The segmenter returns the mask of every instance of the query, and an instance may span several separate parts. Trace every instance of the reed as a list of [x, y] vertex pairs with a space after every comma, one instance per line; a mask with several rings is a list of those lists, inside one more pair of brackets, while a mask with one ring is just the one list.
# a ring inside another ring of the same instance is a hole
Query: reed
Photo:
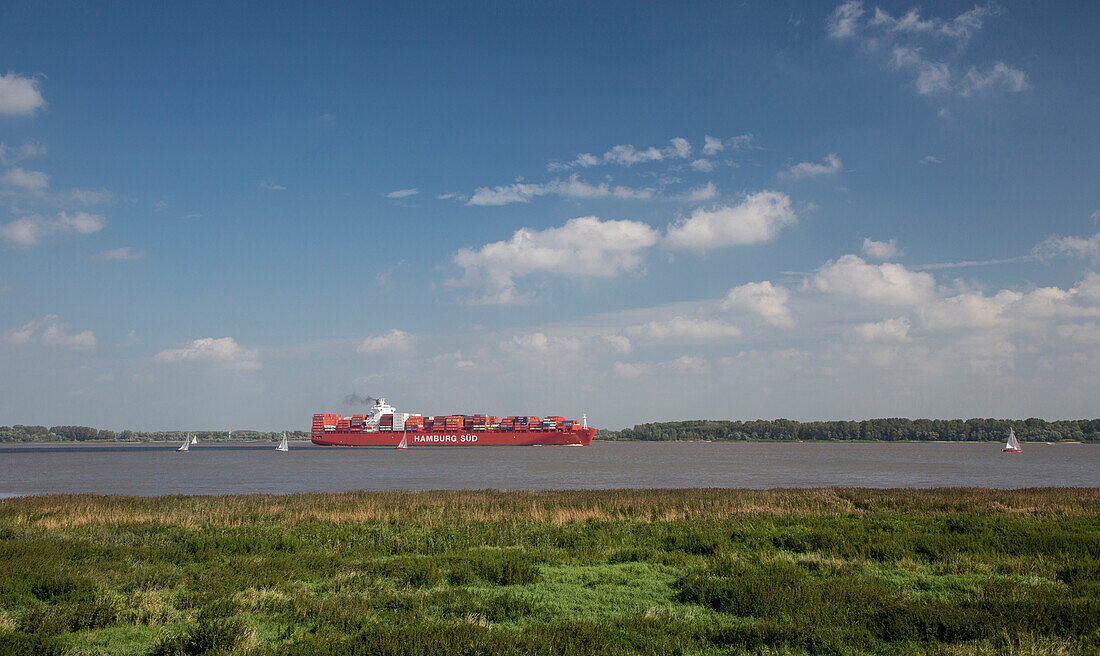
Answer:
[[1070, 488], [997, 491], [978, 489], [886, 490], [833, 488], [812, 490], [685, 490], [369, 492], [272, 496], [134, 498], [86, 495], [58, 495], [0, 500], [0, 654], [238, 654], [251, 656], [305, 654], [871, 654], [1048, 654], [1100, 652], [1100, 489]]

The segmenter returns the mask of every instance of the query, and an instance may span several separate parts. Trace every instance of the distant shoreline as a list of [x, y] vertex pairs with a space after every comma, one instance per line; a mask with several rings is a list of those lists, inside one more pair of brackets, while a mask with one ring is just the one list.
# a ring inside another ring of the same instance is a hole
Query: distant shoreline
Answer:
[[[722, 440], [663, 440], [617, 439], [610, 440], [596, 438], [593, 443], [672, 444], [703, 444], [707, 443], [724, 444], [748, 443], [797, 444], [955, 444], [1000, 444], [1004, 440], [886, 440], [864, 439], [809, 439], [805, 440], [757, 439]], [[0, 447], [18, 445], [26, 446], [77, 445], [97, 446], [138, 445], [160, 445], [181, 443], [180, 438], [170, 440], [60, 440], [29, 442], [17, 441], [0, 442]], [[198, 444], [270, 444], [279, 441], [274, 439], [248, 440], [221, 440], [207, 439]], [[1092, 445], [1097, 443], [1077, 440], [1034, 441], [1030, 442], [1021, 440], [1021, 444], [1042, 445], [1060, 445], [1073, 444]], [[290, 444], [302, 444], [311, 443], [310, 439], [288, 439]]]

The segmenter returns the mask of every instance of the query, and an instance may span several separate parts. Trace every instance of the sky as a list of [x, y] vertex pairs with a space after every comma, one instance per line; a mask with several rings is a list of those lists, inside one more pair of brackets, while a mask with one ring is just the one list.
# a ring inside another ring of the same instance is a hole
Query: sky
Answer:
[[588, 416], [592, 425], [615, 429], [649, 421], [776, 418], [811, 420], [917, 417], [1093, 418], [1100, 415], [1100, 9], [1096, 2], [1037, 3], [777, 2], [601, 3], [279, 3], [5, 3], [0, 6], [0, 424], [88, 425], [112, 429], [306, 428], [314, 412], [363, 412], [355, 398], [381, 395], [404, 412]]

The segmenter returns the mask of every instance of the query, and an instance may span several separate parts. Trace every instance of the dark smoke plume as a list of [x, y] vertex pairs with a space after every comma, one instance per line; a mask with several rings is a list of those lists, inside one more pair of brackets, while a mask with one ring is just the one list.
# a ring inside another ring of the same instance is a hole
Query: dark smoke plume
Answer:
[[373, 406], [376, 402], [378, 400], [370, 396], [362, 397], [354, 393], [350, 393], [344, 399], [344, 404], [352, 406]]

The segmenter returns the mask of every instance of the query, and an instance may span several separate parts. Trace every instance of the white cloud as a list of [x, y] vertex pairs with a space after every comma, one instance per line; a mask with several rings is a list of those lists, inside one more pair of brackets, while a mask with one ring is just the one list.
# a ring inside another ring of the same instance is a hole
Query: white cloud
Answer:
[[793, 165], [783, 172], [781, 176], [796, 179], [812, 177], [837, 173], [842, 169], [842, 160], [834, 153], [826, 156], [822, 163], [803, 162]]
[[866, 342], [881, 341], [892, 341], [903, 342], [908, 340], [908, 334], [910, 327], [910, 320], [905, 317], [887, 319], [879, 322], [866, 323], [855, 326], [852, 331], [857, 338]]
[[668, 320], [651, 321], [644, 324], [633, 326], [627, 329], [628, 334], [653, 342], [664, 343], [681, 343], [685, 341], [712, 341], [733, 338], [741, 335], [741, 330], [736, 326], [720, 320], [706, 319], [691, 319], [678, 316]]
[[707, 159], [699, 159], [692, 161], [690, 165], [694, 170], [702, 172], [712, 172], [717, 169], [717, 165], [713, 160]]
[[362, 353], [377, 353], [395, 351], [402, 351], [411, 348], [415, 342], [415, 336], [397, 329], [392, 329], [388, 332], [380, 335], [368, 336], [357, 348], [357, 352]]
[[932, 155], [927, 155], [919, 161], [922, 164], [942, 164], [942, 160], [939, 158]]
[[45, 104], [39, 86], [39, 79], [23, 77], [13, 72], [0, 76], [0, 115], [31, 115]]
[[[912, 8], [898, 18], [877, 7], [869, 19], [864, 19], [866, 13], [861, 2], [849, 1], [837, 7], [826, 22], [828, 33], [835, 38], [851, 38], [859, 43], [862, 50], [882, 59], [887, 67], [894, 70], [907, 70], [915, 75], [913, 85], [919, 94], [926, 95], [951, 91], [967, 97], [982, 89], [1000, 88], [1014, 93], [1028, 89], [1027, 74], [1002, 62], [997, 62], [984, 72], [978, 66], [968, 65], [968, 72], [957, 84], [951, 68], [961, 66], [966, 44], [974, 33], [982, 28], [985, 19], [1000, 11], [994, 3], [977, 6], [951, 19], [922, 17], [918, 9]], [[949, 110], [941, 108], [940, 117], [949, 118]], [[938, 54], [925, 56], [925, 50]]]
[[46, 189], [48, 186], [50, 176], [46, 173], [35, 171], [28, 171], [17, 167], [6, 170], [0, 176], [0, 184], [17, 187], [31, 191], [38, 191]]
[[26, 247], [36, 244], [45, 236], [56, 233], [69, 233], [90, 234], [103, 228], [106, 224], [102, 216], [79, 212], [72, 213], [60, 212], [56, 218], [34, 215], [20, 218], [0, 226], [0, 237], [20, 247]]
[[164, 363], [202, 362], [214, 363], [230, 369], [255, 370], [262, 368], [256, 350], [242, 347], [231, 336], [221, 338], [202, 338], [194, 340], [181, 347], [162, 350], [154, 355], [153, 361]]
[[53, 346], [74, 349], [85, 349], [94, 347], [97, 343], [93, 331], [84, 331], [77, 333], [69, 333], [67, 325], [61, 322], [59, 315], [47, 315], [41, 319], [27, 323], [20, 328], [7, 333], [4, 340], [9, 343], [19, 345], [36, 343], [48, 346]]
[[701, 186], [693, 188], [679, 198], [689, 202], [700, 202], [712, 199], [717, 196], [717, 188], [712, 182], [708, 182]]
[[931, 274], [911, 271], [899, 264], [888, 263], [879, 265], [869, 264], [858, 256], [849, 254], [827, 263], [816, 271], [808, 286], [818, 291], [871, 303], [891, 305], [916, 305], [930, 300], [934, 297], [935, 281]]
[[386, 194], [386, 197], [392, 199], [397, 199], [404, 198], [416, 195], [420, 193], [419, 188], [409, 188], [407, 189], [401, 189], [390, 192]]
[[552, 171], [565, 170], [576, 168], [586, 168], [601, 165], [619, 165], [628, 167], [640, 164], [676, 159], [685, 159], [691, 156], [693, 148], [690, 142], [683, 138], [678, 137], [670, 140], [670, 144], [663, 148], [651, 147], [637, 148], [633, 145], [625, 144], [617, 145], [611, 148], [600, 157], [589, 153], [582, 153], [572, 160], [567, 162], [553, 161], [548, 164], [547, 168]]
[[88, 190], [73, 188], [68, 194], [72, 200], [85, 205], [91, 205], [109, 202], [114, 199], [114, 194], [104, 189], [98, 190]]
[[694, 374], [699, 375], [707, 373], [709, 368], [704, 360], [698, 357], [690, 356], [682, 356], [666, 364], [669, 369], [682, 374]]
[[144, 252], [134, 250], [129, 247], [121, 247], [100, 253], [98, 257], [105, 260], [135, 260], [142, 259], [146, 256]]
[[577, 352], [581, 350], [582, 344], [580, 339], [573, 337], [566, 337], [548, 336], [540, 331], [531, 334], [515, 336], [509, 341], [502, 345], [505, 349], [514, 352], [528, 354], [543, 354], [553, 352]]
[[515, 302], [522, 299], [514, 286], [517, 278], [537, 273], [576, 276], [610, 277], [639, 269], [642, 263], [640, 251], [656, 244], [658, 232], [644, 223], [626, 220], [603, 221], [591, 216], [571, 219], [564, 226], [540, 231], [524, 228], [518, 229], [509, 240], [490, 243], [476, 249], [461, 249], [453, 257], [455, 263], [466, 271], [463, 279], [448, 281], [451, 286], [483, 287], [485, 294], [478, 302], [491, 304]]
[[858, 0], [851, 0], [837, 6], [827, 20], [827, 29], [830, 37], [841, 39], [852, 37], [857, 34], [859, 27], [859, 20], [864, 14], [863, 3]]
[[45, 145], [31, 141], [25, 141], [23, 145], [17, 148], [10, 147], [3, 143], [0, 143], [0, 165], [9, 166], [16, 164], [26, 159], [42, 156], [46, 154], [46, 149]]
[[528, 202], [533, 198], [548, 195], [556, 195], [577, 199], [614, 198], [633, 200], [647, 200], [654, 197], [655, 191], [646, 187], [640, 189], [621, 186], [611, 186], [605, 183], [594, 185], [581, 180], [574, 174], [565, 180], [554, 180], [543, 184], [521, 182], [503, 186], [491, 187], [483, 187], [476, 189], [466, 204], [473, 206], [500, 206], [520, 202]]
[[1029, 89], [1030, 85], [1024, 72], [1007, 65], [1003, 62], [996, 62], [987, 72], [981, 72], [975, 67], [970, 68], [963, 80], [960, 89], [960, 94], [966, 96], [995, 87], [1016, 93]]
[[891, 239], [887, 242], [875, 241], [867, 237], [863, 240], [862, 251], [864, 255], [872, 259], [883, 260], [894, 258], [899, 252], [896, 246], [896, 239]]
[[760, 316], [773, 325], [780, 327], [793, 327], [796, 323], [786, 304], [790, 296], [789, 290], [779, 285], [774, 285], [769, 281], [761, 281], [742, 285], [731, 289], [727, 294], [722, 304], [725, 309], [744, 309]]
[[704, 145], [701, 151], [706, 155], [713, 155], [724, 150], [724, 144], [722, 140], [705, 134], [704, 141]]
[[264, 180], [259, 183], [259, 187], [266, 189], [279, 191], [287, 189], [286, 186], [269, 181]]
[[650, 375], [652, 371], [649, 365], [638, 363], [632, 363], [614, 362], [612, 369], [613, 375], [620, 378], [629, 379], [633, 379]]
[[689, 217], [681, 219], [669, 226], [665, 243], [668, 248], [704, 251], [715, 248], [771, 241], [783, 227], [797, 222], [797, 218], [792, 209], [789, 197], [782, 193], [773, 191], [763, 191], [749, 196], [738, 206], [720, 206], [709, 210], [700, 208], [694, 211]]
[[1082, 324], [1067, 324], [1057, 326], [1056, 331], [1058, 335], [1061, 339], [1081, 344], [1091, 345], [1100, 344], [1100, 325], [1092, 321]]
[[632, 344], [629, 338], [619, 335], [606, 335], [602, 337], [612, 348], [616, 352], [625, 354], [632, 352], [633, 348]]
[[1062, 256], [1069, 256], [1095, 258], [1100, 257], [1100, 233], [1097, 233], [1088, 238], [1056, 235], [1052, 235], [1033, 249], [1033, 253], [1041, 257]]

